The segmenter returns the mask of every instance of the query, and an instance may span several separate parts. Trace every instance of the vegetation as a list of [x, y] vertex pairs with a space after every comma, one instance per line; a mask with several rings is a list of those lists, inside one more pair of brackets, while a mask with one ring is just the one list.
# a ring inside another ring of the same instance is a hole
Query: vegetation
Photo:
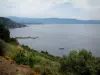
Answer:
[[3, 41], [8, 42], [10, 38], [10, 33], [8, 29], [4, 27], [5, 26], [0, 24], [0, 39], [5, 40]]
[[5, 54], [6, 49], [6, 45], [4, 41], [2, 40], [0, 40], [0, 56], [4, 56]]
[[[11, 56], [16, 63], [19, 64], [27, 65], [30, 66], [37, 74], [37, 72], [41, 74], [39, 75], [100, 75], [100, 57], [97, 57], [93, 56], [91, 52], [84, 49], [83, 50], [75, 51], [71, 51], [69, 54], [62, 57], [58, 57], [51, 55], [46, 51], [37, 52], [36, 50], [32, 49], [27, 46], [23, 45], [20, 45], [16, 39], [14, 38], [10, 38], [9, 35], [9, 31], [7, 30], [8, 33], [2, 33], [3, 35], [0, 35], [0, 53], [1, 53], [0, 55], [7, 56]], [[5, 32], [5, 28], [1, 26], [1, 30], [2, 28]], [[5, 37], [5, 35], [8, 37], [4, 38], [1, 37]], [[3, 54], [6, 53], [6, 55]]]
[[98, 63], [100, 60], [100, 59], [97, 59], [97, 58], [93, 56], [91, 52], [87, 52], [89, 51], [82, 49], [84, 50], [78, 51], [80, 52], [74, 51], [70, 52], [68, 56], [64, 56], [61, 61], [61, 70], [64, 75], [68, 74], [71, 75], [69, 74], [76, 75], [100, 75], [100, 73], [98, 73], [100, 70], [100, 65], [98, 69], [98, 64], [100, 64], [100, 63]]

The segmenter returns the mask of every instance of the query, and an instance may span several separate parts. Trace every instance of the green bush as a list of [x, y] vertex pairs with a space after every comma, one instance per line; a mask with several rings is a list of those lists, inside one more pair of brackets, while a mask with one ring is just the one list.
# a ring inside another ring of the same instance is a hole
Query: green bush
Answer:
[[[100, 70], [99, 66], [100, 67], [99, 64], [100, 65], [100, 63], [97, 64], [97, 62], [96, 58], [93, 56], [92, 57], [92, 53], [87, 51], [88, 50], [82, 50], [78, 52], [76, 51], [74, 51], [70, 52], [68, 56], [64, 56], [61, 60], [61, 72], [65, 74], [66, 75], [68, 73], [74, 73], [74, 75], [95, 75], [98, 73], [96, 72], [100, 72], [98, 71]], [[97, 71], [96, 66], [98, 65], [99, 67], [98, 68], [99, 68]]]
[[35, 58], [37, 57], [33, 55], [33, 54], [26, 51], [20, 51], [20, 52], [15, 55], [17, 56], [14, 56], [14, 61], [15, 59], [16, 63], [26, 65], [30, 65], [28, 66], [34, 67], [34, 64], [38, 63], [40, 60], [41, 59]]
[[34, 54], [30, 54], [29, 57], [29, 66], [34, 67], [34, 65], [40, 62], [40, 58], [37, 58], [39, 57], [32, 55]]
[[27, 64], [29, 64], [29, 60], [27, 56], [26, 56], [24, 51], [19, 51], [21, 52], [17, 53], [15, 57], [14, 56], [14, 60], [19, 64], [29, 65]]
[[36, 71], [41, 73], [41, 75], [60, 75], [59, 68], [60, 70], [60, 64], [57, 62], [52, 61], [48, 59], [42, 58], [41, 57], [41, 61], [34, 66], [34, 67]]

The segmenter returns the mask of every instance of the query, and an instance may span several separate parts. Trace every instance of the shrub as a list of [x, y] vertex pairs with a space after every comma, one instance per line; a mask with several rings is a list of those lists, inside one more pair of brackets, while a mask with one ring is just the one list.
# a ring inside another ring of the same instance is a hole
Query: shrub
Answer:
[[46, 51], [41, 51], [41, 53], [49, 55], [48, 54], [48, 52]]
[[14, 61], [15, 59], [16, 63], [20, 64], [27, 65], [29, 64], [29, 60], [27, 56], [25, 56], [25, 52], [23, 51], [19, 51], [21, 52], [17, 53], [15, 57], [14, 56]]
[[17, 56], [14, 56], [14, 61], [15, 59], [16, 63], [25, 65], [29, 65], [30, 67], [34, 67], [34, 63], [35, 65], [37, 63], [41, 60], [39, 59], [31, 53], [30, 53], [26, 51], [20, 51], [20, 52], [15, 55]]
[[34, 65], [40, 62], [40, 58], [37, 56], [32, 55], [34, 54], [30, 54], [29, 57], [29, 66], [34, 67]]
[[36, 64], [34, 67], [37, 72], [41, 73], [41, 75], [60, 75], [59, 68], [60, 70], [60, 64], [57, 62], [52, 61], [48, 59], [42, 58], [41, 59], [40, 63]]
[[[96, 68], [96, 64], [97, 66], [96, 62], [97, 62], [95, 57], [91, 55], [93, 54], [92, 53], [87, 51], [88, 50], [82, 50], [78, 52], [76, 51], [74, 51], [70, 52], [68, 56], [64, 56], [61, 60], [61, 72], [65, 74], [70, 73], [74, 73], [74, 75], [96, 75], [96, 74], [98, 70]], [[100, 65], [100, 63], [97, 64]]]

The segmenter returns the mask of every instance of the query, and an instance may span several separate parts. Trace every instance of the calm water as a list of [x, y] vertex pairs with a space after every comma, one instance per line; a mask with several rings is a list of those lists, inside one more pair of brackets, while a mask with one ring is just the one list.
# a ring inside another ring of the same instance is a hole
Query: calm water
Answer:
[[[68, 54], [71, 50], [76, 49], [89, 49], [87, 50], [92, 51], [95, 56], [100, 56], [100, 26], [99, 24], [95, 25], [90, 25], [92, 24], [88, 25], [89, 24], [84, 25], [80, 24], [77, 25], [73, 24], [75, 25], [67, 24], [54, 24], [56, 25], [50, 24], [52, 25], [48, 24], [44, 25], [40, 24], [42, 25], [29, 25], [29, 27], [13, 29], [10, 30], [12, 38], [13, 37], [17, 36], [22, 36], [26, 37], [29, 36], [36, 37], [34, 36], [39, 36], [39, 38], [35, 39], [22, 39], [18, 40], [20, 44], [22, 44], [30, 46], [30, 47], [35, 49], [39, 51], [44, 50], [46, 50], [51, 54], [59, 56], [66, 54]], [[64, 50], [60, 50], [59, 48], [64, 48]]]

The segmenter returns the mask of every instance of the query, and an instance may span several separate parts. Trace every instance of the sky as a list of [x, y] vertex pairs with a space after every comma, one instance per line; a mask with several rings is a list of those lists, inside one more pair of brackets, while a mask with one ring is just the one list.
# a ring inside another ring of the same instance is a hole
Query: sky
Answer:
[[73, 18], [77, 19], [90, 20], [100, 20], [100, 0], [0, 0], [0, 16], [4, 17], [11, 16], [23, 17], [34, 18]]

